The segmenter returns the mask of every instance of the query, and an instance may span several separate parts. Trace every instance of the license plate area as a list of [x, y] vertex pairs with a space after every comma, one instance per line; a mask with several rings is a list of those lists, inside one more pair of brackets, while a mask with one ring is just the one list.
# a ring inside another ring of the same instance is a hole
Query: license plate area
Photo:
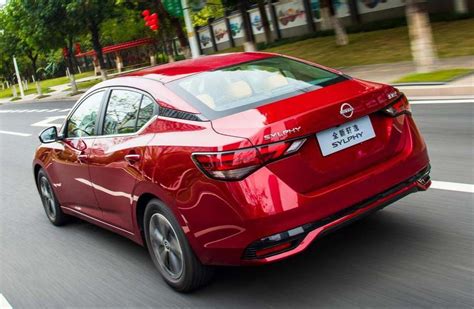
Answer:
[[334, 153], [361, 143], [362, 142], [369, 140], [375, 137], [375, 133], [369, 116], [364, 116], [364, 117], [339, 125], [339, 126], [327, 129], [316, 134], [317, 139], [323, 156], [327, 156]]

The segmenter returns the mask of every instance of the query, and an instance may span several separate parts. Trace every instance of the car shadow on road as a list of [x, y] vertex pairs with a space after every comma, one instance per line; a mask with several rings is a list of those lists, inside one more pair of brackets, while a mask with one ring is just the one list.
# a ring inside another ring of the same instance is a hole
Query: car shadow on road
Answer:
[[194, 293], [192, 297], [213, 299], [217, 295], [221, 298], [239, 298], [239, 304], [252, 305], [258, 304], [263, 306], [298, 297], [302, 300], [313, 300], [308, 306], [315, 304], [314, 300], [320, 299], [320, 305], [348, 306], [344, 299], [353, 293], [367, 293], [367, 289], [378, 289], [378, 284], [384, 280], [384, 269], [388, 269], [388, 273], [396, 272], [397, 267], [404, 267], [416, 260], [419, 242], [432, 237], [429, 230], [421, 230], [415, 221], [409, 219], [408, 214], [387, 210], [383, 210], [336, 231], [314, 242], [305, 252], [281, 262], [259, 267], [222, 267], [218, 269], [215, 280], [209, 286]]
[[[298, 255], [277, 263], [256, 267], [217, 267], [215, 278], [208, 286], [189, 294], [175, 294], [175, 297], [198, 306], [218, 305], [234, 303], [239, 306], [266, 306], [300, 297], [299, 305], [313, 306], [318, 298], [321, 305], [348, 306], [348, 301], [358, 297], [355, 293], [364, 293], [373, 289], [380, 290], [381, 281], [386, 287], [389, 294], [390, 284], [385, 280], [399, 282], [400, 278], [386, 278], [385, 270], [390, 274], [398, 272], [398, 268], [405, 272], [407, 265], [419, 263], [418, 249], [420, 244], [433, 238], [430, 228], [420, 228], [415, 218], [411, 218], [407, 212], [385, 209], [360, 220], [335, 232], [315, 241], [307, 250]], [[151, 291], [164, 289], [174, 294], [160, 278], [145, 249], [122, 237], [80, 220], [66, 228], [71, 228], [82, 234], [82, 238], [87, 238], [102, 250], [119, 254], [123, 260], [133, 261], [135, 271], [140, 269], [137, 275], [156, 286], [148, 286], [142, 292], [148, 295], [150, 301], [159, 299], [158, 295], [154, 296]], [[374, 301], [373, 305], [384, 305]], [[398, 205], [403, 208], [410, 205]], [[96, 262], [102, 263], [95, 258]]]

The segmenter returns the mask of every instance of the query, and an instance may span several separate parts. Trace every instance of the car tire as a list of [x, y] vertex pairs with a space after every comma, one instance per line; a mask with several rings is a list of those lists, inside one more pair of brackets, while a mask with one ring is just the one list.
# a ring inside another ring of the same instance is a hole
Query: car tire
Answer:
[[146, 242], [150, 256], [158, 270], [167, 284], [177, 291], [182, 292], [189, 292], [198, 288], [208, 283], [213, 275], [213, 268], [202, 264], [197, 258], [189, 244], [183, 230], [173, 214], [165, 204], [159, 200], [153, 199], [147, 204], [144, 216], [144, 227]]
[[53, 225], [58, 226], [64, 225], [68, 222], [70, 217], [63, 212], [57, 199], [50, 181], [43, 169], [40, 169], [37, 175], [37, 185], [44, 209], [48, 219]]

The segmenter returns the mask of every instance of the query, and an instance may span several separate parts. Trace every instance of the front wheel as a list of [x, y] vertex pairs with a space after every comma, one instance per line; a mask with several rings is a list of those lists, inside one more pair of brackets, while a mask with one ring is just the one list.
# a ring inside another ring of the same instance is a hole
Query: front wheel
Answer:
[[68, 220], [68, 215], [64, 214], [56, 198], [50, 182], [45, 172], [41, 169], [38, 173], [37, 178], [37, 183], [39, 191], [45, 212], [47, 216], [51, 223], [57, 226], [64, 225]]
[[200, 263], [191, 248], [182, 229], [172, 213], [161, 201], [154, 199], [149, 202], [146, 208], [144, 222], [145, 237], [149, 253], [155, 265], [164, 279], [166, 283], [176, 290], [182, 292], [188, 292], [198, 288], [209, 282], [212, 277], [213, 269]]

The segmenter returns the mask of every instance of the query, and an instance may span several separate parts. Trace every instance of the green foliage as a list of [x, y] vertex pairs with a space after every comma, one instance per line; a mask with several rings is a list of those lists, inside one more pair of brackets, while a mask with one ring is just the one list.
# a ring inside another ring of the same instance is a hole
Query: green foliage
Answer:
[[101, 27], [102, 43], [106, 45], [138, 39], [144, 37], [144, 35], [152, 35], [152, 32], [145, 25], [140, 13], [136, 10], [126, 8], [122, 8], [119, 15], [103, 22]]
[[208, 24], [208, 19], [216, 19], [224, 16], [225, 10], [222, 4], [221, 0], [209, 0], [203, 8], [197, 12], [192, 12], [192, 18], [194, 26], [204, 26]]

